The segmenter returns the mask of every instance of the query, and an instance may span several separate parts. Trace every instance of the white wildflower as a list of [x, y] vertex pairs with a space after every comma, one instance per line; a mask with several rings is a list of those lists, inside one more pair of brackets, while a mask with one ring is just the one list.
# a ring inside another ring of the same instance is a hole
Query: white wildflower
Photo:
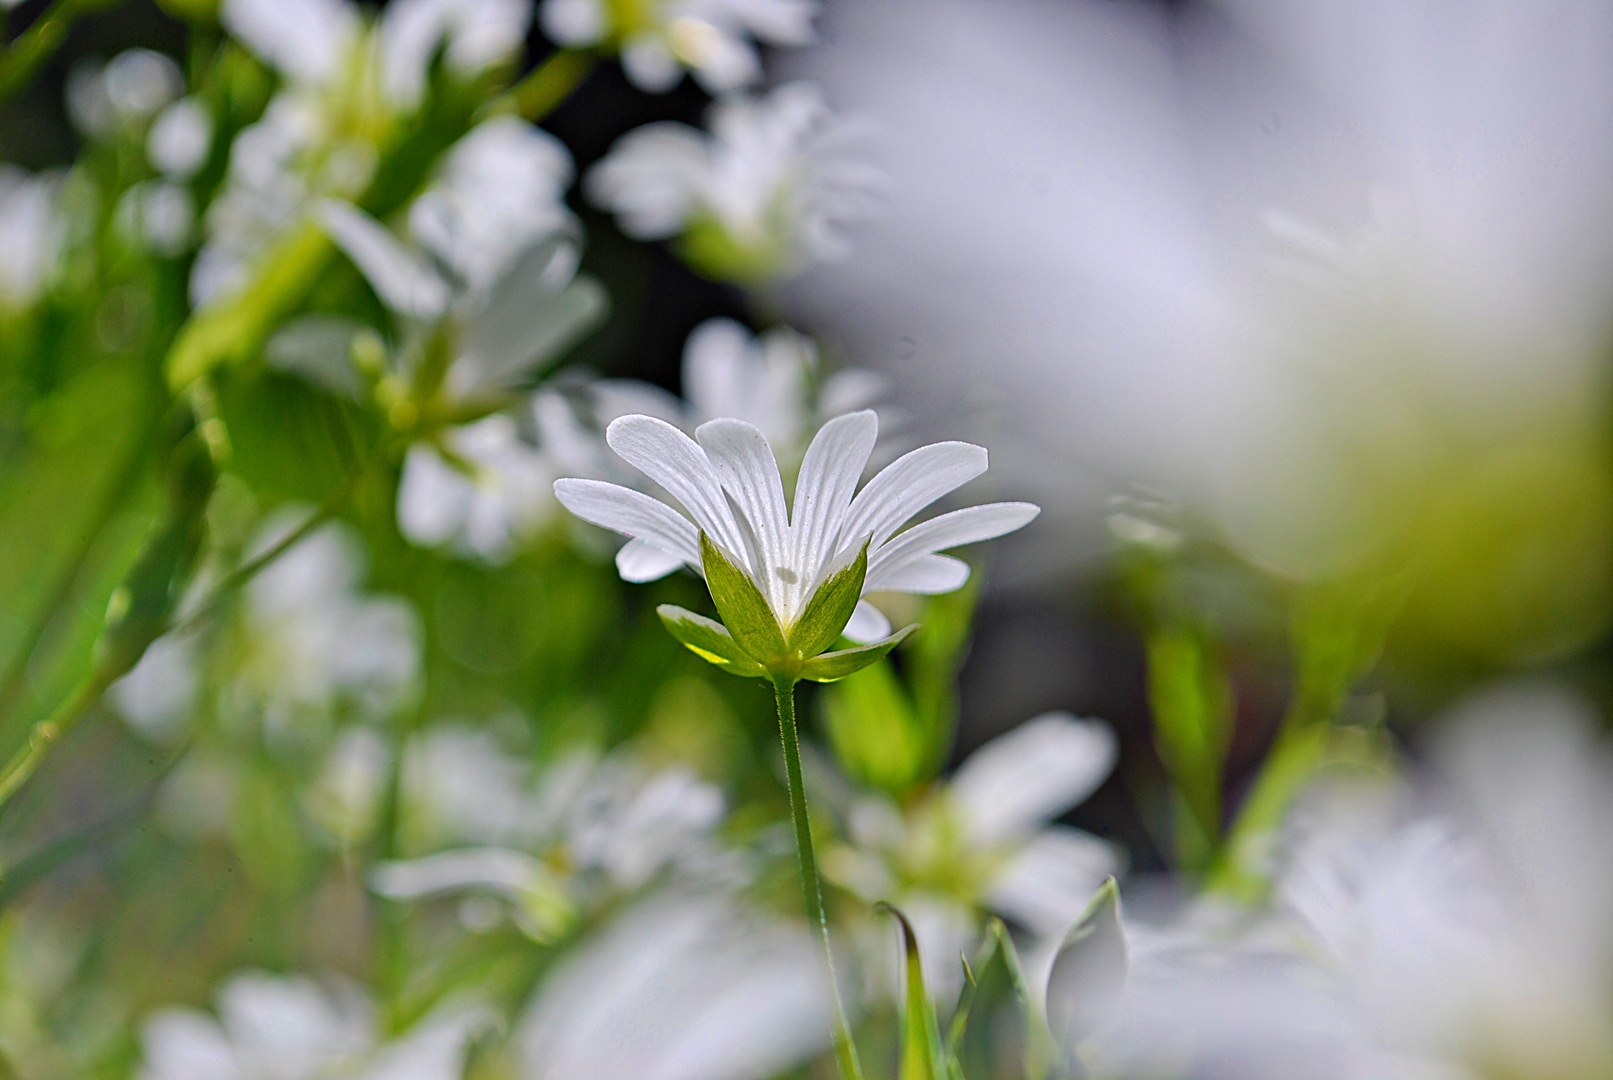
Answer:
[[[664, 576], [683, 564], [701, 572], [700, 535], [704, 535], [755, 584], [782, 630], [787, 632], [819, 586], [868, 548], [863, 592], [941, 593], [960, 588], [970, 574], [967, 563], [938, 552], [1010, 533], [1036, 517], [1037, 507], [1027, 503], [996, 503], [954, 511], [897, 533], [915, 514], [987, 469], [986, 450], [960, 441], [934, 444], [907, 453], [856, 491], [877, 436], [878, 422], [872, 410], [833, 419], [820, 430], [805, 453], [796, 485], [793, 513], [787, 507], [779, 470], [765, 438], [753, 425], [732, 418], [707, 421], [692, 440], [671, 424], [642, 414], [619, 418], [607, 429], [607, 442], [622, 458], [656, 482], [684, 507], [689, 517], [640, 492], [602, 481], [563, 479], [555, 483], [557, 498], [579, 518], [632, 537], [616, 558], [624, 580], [645, 581]], [[873, 641], [890, 633], [890, 623], [876, 608], [862, 600], [845, 631], [854, 640]]]
[[60, 177], [53, 173], [30, 174], [10, 164], [0, 163], [0, 251], [7, 253], [0, 261], [0, 310], [26, 308], [36, 300], [50, 280], [60, 254], [64, 227], [58, 208]]
[[539, 16], [543, 30], [556, 43], [575, 48], [605, 45], [618, 50], [624, 71], [634, 84], [649, 92], [663, 92], [675, 86], [687, 68], [708, 92], [719, 93], [755, 82], [762, 72], [753, 40], [772, 45], [804, 45], [813, 39], [812, 19], [818, 9], [815, 0], [648, 0], [642, 3], [619, 0], [544, 0]]
[[691, 896], [674, 893], [655, 896], [626, 913], [575, 952], [544, 981], [513, 1039], [528, 1078], [546, 1080], [586, 1076], [596, 1080], [744, 1080], [783, 1073], [827, 1050], [829, 988], [822, 960], [804, 926], [765, 917], [726, 895]]
[[66, 93], [68, 112], [76, 127], [85, 134], [96, 138], [143, 123], [184, 92], [184, 79], [178, 65], [165, 54], [142, 48], [124, 50], [103, 66], [91, 61], [80, 62], [69, 74]]
[[180, 99], [167, 106], [154, 120], [148, 133], [146, 145], [147, 156], [152, 165], [171, 179], [182, 182], [191, 178], [205, 162], [212, 145], [214, 130], [213, 118], [199, 98], [193, 96]]
[[811, 262], [842, 257], [849, 251], [843, 228], [872, 213], [883, 176], [853, 153], [857, 128], [831, 114], [813, 83], [797, 82], [778, 87], [765, 97], [735, 96], [712, 105], [709, 135], [679, 123], [657, 122], [627, 133], [588, 175], [585, 189], [596, 204], [617, 214], [623, 231], [638, 239], [678, 239], [679, 250], [694, 267], [713, 277], [746, 281], [791, 274]]
[[947, 782], [905, 809], [882, 795], [862, 794], [849, 806], [847, 844], [831, 847], [824, 855], [825, 875], [869, 902], [890, 901], [907, 915], [918, 934], [928, 987], [942, 1001], [954, 996], [958, 987], [957, 956], [970, 951], [978, 940], [982, 912], [995, 912], [1042, 943], [1056, 942], [1083, 911], [1102, 882], [1120, 868], [1114, 847], [1082, 830], [1049, 823], [1088, 797], [1106, 779], [1116, 760], [1117, 741], [1107, 725], [1056, 713], [1039, 716], [977, 749]]
[[323, 985], [306, 976], [277, 976], [249, 970], [233, 976], [218, 993], [216, 1016], [191, 1008], [162, 1008], [147, 1019], [140, 1034], [144, 1061], [138, 1074], [141, 1080], [320, 1080], [334, 1076], [421, 1080], [456, 1080], [461, 1074], [467, 1041], [485, 1022], [485, 1011], [467, 1008], [438, 1010], [390, 1042], [383, 1038], [376, 1009], [363, 990], [348, 984]]

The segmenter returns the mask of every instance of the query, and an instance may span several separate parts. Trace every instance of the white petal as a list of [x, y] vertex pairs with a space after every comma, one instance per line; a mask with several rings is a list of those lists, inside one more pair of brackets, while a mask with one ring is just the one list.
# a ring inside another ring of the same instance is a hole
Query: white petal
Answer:
[[387, 229], [348, 203], [326, 198], [319, 203], [315, 213], [331, 238], [356, 264], [382, 301], [399, 313], [423, 319], [433, 319], [447, 308], [450, 292], [447, 283], [421, 259], [403, 247]]
[[993, 910], [1016, 921], [1040, 936], [1061, 935], [1078, 919], [1104, 879], [1117, 871], [1120, 863], [1113, 845], [1075, 828], [1052, 826], [1037, 834], [1004, 866], [989, 892], [988, 903]]
[[294, 79], [320, 84], [335, 76], [360, 25], [356, 6], [343, 0], [225, 0], [219, 15], [222, 26], [263, 59]]
[[452, 537], [462, 526], [474, 493], [474, 485], [469, 477], [443, 460], [434, 448], [418, 442], [408, 449], [398, 491], [397, 519], [400, 531], [412, 544], [429, 547], [443, 543]]
[[619, 550], [615, 560], [622, 580], [637, 583], [651, 582], [666, 576], [685, 564], [685, 559], [639, 539], [632, 539]]
[[947, 593], [960, 588], [966, 583], [971, 572], [968, 564], [953, 557], [935, 554], [926, 554], [907, 559], [893, 566], [886, 566], [877, 578], [871, 576], [865, 581], [864, 592], [883, 591], [931, 595]]
[[662, 420], [642, 415], [628, 415], [612, 421], [606, 431], [607, 444], [622, 458], [656, 482], [682, 504], [699, 528], [703, 530], [718, 544], [733, 553], [743, 553], [746, 546], [728, 505], [720, 479], [705, 452], [683, 432]]
[[997, 537], [1021, 528], [1035, 518], [1041, 511], [1031, 503], [1015, 502], [982, 505], [953, 511], [917, 525], [895, 537], [870, 555], [867, 589], [896, 587], [874, 584], [885, 576], [897, 574], [904, 565], [920, 556]]
[[696, 431], [696, 438], [741, 514], [754, 533], [759, 559], [752, 564], [759, 585], [769, 597], [775, 612], [795, 611], [794, 603], [808, 584], [812, 570], [795, 565], [780, 472], [771, 449], [759, 428], [734, 418], [721, 418], [704, 423]]
[[988, 458], [985, 448], [961, 442], [944, 442], [921, 447], [904, 455], [872, 478], [854, 500], [844, 531], [847, 536], [872, 535], [874, 546], [880, 546], [904, 523], [928, 505], [987, 470]]
[[841, 546], [862, 540], [860, 536], [841, 534], [856, 487], [877, 438], [878, 424], [875, 414], [867, 410], [832, 419], [814, 437], [804, 456], [796, 486], [792, 520], [798, 566], [817, 568]]
[[699, 565], [698, 532], [689, 521], [661, 502], [640, 492], [606, 482], [582, 479], [560, 479], [554, 485], [556, 497], [564, 506], [579, 518], [645, 542], [694, 565]]
[[370, 887], [380, 895], [395, 899], [412, 899], [446, 891], [480, 888], [517, 896], [542, 877], [541, 864], [530, 854], [497, 847], [480, 847], [447, 851], [418, 859], [386, 861], [376, 864], [370, 873]]
[[893, 629], [888, 618], [876, 607], [864, 600], [859, 602], [843, 632], [846, 637], [860, 644], [868, 644], [889, 637]]
[[229, 1039], [216, 1020], [197, 1010], [171, 1007], [162, 1009], [146, 1020], [141, 1031], [144, 1065], [141, 1075], [152, 1080], [241, 1080], [242, 1073]]
[[607, 28], [607, 13], [602, 0], [545, 0], [539, 14], [541, 27], [545, 35], [559, 45], [572, 47], [596, 44], [603, 38]]
[[1029, 721], [979, 748], [963, 763], [949, 784], [973, 839], [982, 845], [1002, 842], [1028, 833], [1082, 801], [1106, 779], [1115, 761], [1118, 746], [1112, 730], [1102, 722], [1077, 720], [1067, 713], [1050, 713]]
[[682, 70], [671, 50], [661, 37], [651, 33], [638, 36], [624, 44], [620, 53], [620, 61], [629, 81], [642, 90], [652, 93], [663, 93], [673, 88], [682, 78]]

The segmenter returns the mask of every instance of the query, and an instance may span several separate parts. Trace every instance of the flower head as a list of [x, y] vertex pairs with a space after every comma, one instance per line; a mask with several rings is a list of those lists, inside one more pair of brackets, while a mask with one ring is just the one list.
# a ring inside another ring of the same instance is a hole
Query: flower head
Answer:
[[[953, 511], [899, 533], [901, 526], [930, 504], [986, 470], [987, 451], [963, 442], [945, 442], [922, 447], [903, 456], [856, 490], [878, 434], [877, 416], [866, 409], [826, 423], [805, 452], [791, 508], [787, 506], [779, 467], [764, 435], [751, 424], [729, 418], [708, 421], [690, 438], [670, 423], [641, 414], [619, 418], [606, 430], [610, 448], [665, 489], [689, 516], [643, 493], [605, 482], [571, 478], [556, 481], [556, 497], [578, 517], [633, 538], [616, 559], [624, 579], [648, 582], [686, 564], [704, 574], [728, 629], [678, 609], [663, 609], [663, 618], [685, 644], [743, 674], [779, 674], [816, 657], [842, 634], [869, 642], [889, 634], [889, 622], [860, 597], [875, 590], [936, 594], [957, 589], [968, 579], [968, 564], [938, 552], [1015, 531], [1040, 512], [1029, 503], [997, 503]], [[849, 672], [819, 664], [797, 672], [806, 678], [842, 677]], [[898, 639], [889, 638], [875, 647], [888, 651]]]
[[818, 6], [812, 0], [554, 0], [545, 0], [539, 19], [550, 39], [568, 47], [588, 47], [606, 44], [619, 49], [623, 70], [636, 86], [651, 93], [673, 89], [687, 68], [709, 92], [719, 93], [755, 82], [762, 70], [752, 39], [774, 45], [803, 45], [813, 40], [812, 19]]
[[678, 238], [681, 254], [700, 271], [718, 279], [751, 280], [794, 272], [809, 262], [842, 257], [848, 250], [840, 228], [869, 214], [883, 174], [845, 152], [858, 130], [829, 111], [815, 84], [795, 81], [761, 98], [738, 95], [716, 103], [710, 115], [710, 137], [681, 123], [653, 123], [626, 134], [587, 176], [587, 193], [595, 203], [620, 215], [623, 230], [638, 239]]

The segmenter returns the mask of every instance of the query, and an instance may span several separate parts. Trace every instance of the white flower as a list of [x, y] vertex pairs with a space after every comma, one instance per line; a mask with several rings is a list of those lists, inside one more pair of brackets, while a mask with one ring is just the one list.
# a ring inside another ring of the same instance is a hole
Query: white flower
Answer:
[[193, 176], [205, 162], [212, 143], [214, 127], [211, 115], [199, 99], [193, 96], [174, 101], [155, 118], [148, 133], [146, 146], [147, 156], [152, 165], [171, 179], [182, 182]]
[[428, 842], [458, 844], [422, 857], [377, 864], [371, 875], [371, 886], [382, 895], [405, 900], [444, 894], [490, 894], [514, 903], [517, 920], [535, 939], [548, 940], [568, 930], [576, 919], [646, 885], [669, 868], [702, 860], [711, 853], [710, 836], [725, 810], [721, 793], [681, 767], [652, 771], [622, 754], [600, 759], [587, 752], [573, 753], [531, 778], [527, 767], [506, 755], [486, 733], [444, 729], [412, 747], [405, 763], [405, 794], [410, 830]]
[[366, 1080], [456, 1080], [461, 1075], [466, 1042], [485, 1021], [482, 1009], [438, 1010], [397, 1039], [383, 1041], [373, 1003], [363, 991], [350, 985], [323, 986], [306, 976], [277, 976], [247, 970], [232, 977], [218, 993], [217, 1017], [188, 1007], [158, 1010], [146, 1022], [140, 1034], [144, 1060], [138, 1075], [143, 1080], [324, 1080], [337, 1076]]
[[524, 40], [528, 9], [521, 0], [406, 0], [388, 5], [373, 25], [365, 23], [357, 5], [341, 0], [226, 0], [219, 13], [223, 26], [287, 78], [261, 119], [235, 138], [225, 185], [208, 212], [209, 241], [199, 254], [191, 279], [192, 302], [199, 305], [241, 284], [253, 259], [321, 197], [356, 198], [372, 179], [382, 146], [419, 102], [427, 66], [439, 43], [445, 43], [448, 67], [465, 78], [518, 52]]
[[803, 45], [813, 40], [812, 19], [817, 9], [816, 0], [648, 0], [642, 4], [620, 0], [545, 0], [539, 14], [543, 31], [554, 41], [567, 47], [588, 47], [607, 42], [619, 49], [624, 72], [635, 85], [649, 92], [671, 90], [687, 67], [706, 90], [716, 94], [756, 81], [762, 70], [751, 38], [773, 45]]
[[715, 277], [750, 280], [791, 273], [810, 262], [842, 257], [850, 250], [842, 234], [845, 225], [870, 215], [883, 176], [850, 153], [858, 128], [833, 116], [813, 84], [798, 81], [777, 88], [765, 97], [733, 96], [711, 106], [709, 136], [683, 124], [659, 121], [627, 133], [586, 177], [586, 191], [594, 203], [617, 214], [623, 231], [638, 239], [680, 238], [680, 252], [699, 270]]
[[503, 562], [549, 517], [555, 473], [544, 456], [521, 438], [513, 418], [495, 414], [467, 426], [445, 429], [439, 439], [463, 464], [449, 463], [432, 443], [418, 442], [408, 449], [399, 485], [397, 515], [400, 532], [412, 542], [428, 548], [450, 543], [456, 551], [496, 563]]
[[529, 1080], [746, 1080], [782, 1074], [828, 1049], [829, 989], [823, 964], [805, 927], [764, 917], [726, 895], [688, 896], [674, 893], [654, 897], [628, 912], [573, 954], [545, 980], [513, 1040]]
[[[970, 574], [968, 564], [937, 552], [1003, 535], [1027, 524], [1039, 511], [1029, 503], [997, 503], [953, 511], [898, 533], [902, 525], [923, 509], [987, 469], [986, 450], [960, 441], [934, 444], [907, 453], [856, 491], [877, 436], [878, 422], [872, 410], [833, 419], [821, 429], [805, 453], [796, 486], [793, 513], [787, 508], [779, 470], [765, 438], [753, 425], [732, 418], [707, 421], [692, 440], [671, 424], [642, 414], [618, 418], [607, 430], [607, 442], [622, 458], [656, 482], [684, 507], [689, 517], [640, 492], [602, 481], [563, 479], [555, 483], [557, 498], [577, 517], [633, 538], [616, 557], [624, 580], [651, 581], [685, 565], [701, 571], [699, 536], [703, 533], [752, 579], [781, 627], [787, 631], [820, 585], [867, 547], [867, 570], [862, 592], [940, 593], [960, 588]], [[864, 600], [844, 632], [855, 640], [873, 641], [890, 633], [889, 621]]]
[[0, 163], [0, 247], [6, 254], [0, 261], [0, 308], [24, 308], [30, 306], [43, 290], [55, 268], [63, 241], [63, 224], [58, 210], [59, 176], [53, 173], [29, 174], [10, 164]]
[[1106, 725], [1053, 712], [1036, 718], [976, 749], [949, 780], [906, 809], [881, 795], [860, 795], [848, 809], [848, 843], [828, 849], [824, 857], [825, 875], [867, 900], [892, 902], [908, 916], [918, 934], [928, 987], [943, 1001], [956, 994], [958, 979], [956, 958], [976, 945], [982, 910], [997, 913], [1043, 942], [1057, 941], [1083, 911], [1104, 879], [1119, 869], [1114, 847], [1082, 830], [1048, 823], [1087, 798], [1109, 775], [1118, 753], [1115, 737]]
[[144, 181], [128, 189], [120, 199], [116, 212], [116, 219], [127, 237], [162, 256], [171, 257], [180, 254], [189, 243], [195, 218], [194, 201], [187, 188], [164, 179]]
[[66, 93], [69, 114], [80, 131], [93, 137], [104, 136], [115, 130], [144, 122], [184, 92], [184, 78], [177, 64], [169, 56], [147, 49], [136, 48], [123, 51], [103, 66], [83, 61], [70, 72]]
[[1132, 968], [1113, 1023], [1082, 1049], [1096, 1072], [1126, 1075], [1234, 1075], [1256, 1079], [1291, 1075], [1302, 1061], [1307, 1075], [1361, 1079], [1471, 1080], [1486, 1075], [1552, 1080], [1613, 1075], [1613, 863], [1605, 839], [1613, 824], [1613, 755], [1581, 705], [1560, 691], [1536, 686], [1491, 694], [1461, 708], [1435, 745], [1438, 774], [1412, 787], [1374, 780], [1319, 785], [1294, 813], [1271, 908], [1235, 915], [1206, 905], [1163, 933], [1131, 925]]

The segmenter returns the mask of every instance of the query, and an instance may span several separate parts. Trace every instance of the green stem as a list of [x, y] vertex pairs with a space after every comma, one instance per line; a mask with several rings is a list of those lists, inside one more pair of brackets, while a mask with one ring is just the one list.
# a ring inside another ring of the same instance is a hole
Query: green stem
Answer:
[[99, 700], [102, 694], [118, 674], [113, 665], [103, 664], [98, 666], [48, 718], [35, 725], [26, 743], [0, 771], [0, 806], [4, 805], [32, 777], [56, 742], [73, 729]]
[[61, 44], [77, 18], [93, 5], [82, 0], [54, 0], [44, 12], [27, 27], [0, 55], [0, 101], [8, 100], [22, 87]]
[[794, 680], [780, 679], [774, 683], [787, 776], [787, 783], [798, 851], [806, 911], [824, 952], [835, 1016], [834, 1042], [837, 1060], [843, 1080], [862, 1080], [862, 1072], [836, 980], [833, 957], [805, 795], [793, 695]]
[[563, 49], [553, 53], [511, 89], [507, 97], [521, 116], [535, 124], [544, 119], [570, 95], [597, 64], [598, 56], [590, 50]]

